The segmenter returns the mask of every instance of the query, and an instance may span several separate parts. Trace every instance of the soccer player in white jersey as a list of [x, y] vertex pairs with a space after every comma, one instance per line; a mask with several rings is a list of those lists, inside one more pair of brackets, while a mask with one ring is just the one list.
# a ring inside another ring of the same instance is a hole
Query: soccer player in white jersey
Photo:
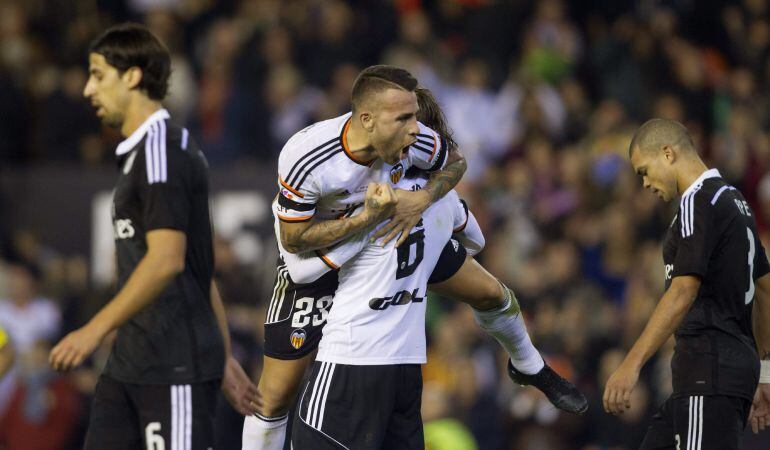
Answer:
[[[455, 195], [441, 198], [425, 212], [402, 246], [396, 249], [392, 242], [383, 246], [378, 242], [367, 244], [361, 252], [344, 263], [339, 270], [339, 285], [334, 297], [335, 306], [329, 313], [311, 376], [302, 392], [292, 435], [292, 445], [296, 448], [320, 449], [329, 448], [416, 449], [424, 447], [420, 409], [422, 385], [420, 364], [426, 363], [425, 310], [428, 280], [452, 231], [465, 221], [465, 211]], [[378, 185], [382, 204], [395, 203], [396, 194], [387, 183]], [[456, 253], [461, 265], [465, 257], [464, 253]], [[376, 197], [369, 196], [368, 201], [377, 201]]]
[[[442, 159], [455, 162], [446, 164], [444, 169], [434, 173], [424, 189], [412, 194], [399, 191], [396, 218], [380, 232], [389, 234], [386, 241], [418, 220], [424, 204], [444, 195], [462, 174], [464, 162], [445, 150], [443, 135], [416, 123], [414, 105], [408, 101], [399, 103], [398, 92], [414, 97], [415, 80], [401, 69], [376, 66], [363, 71], [353, 88], [353, 105], [359, 105], [353, 114], [317, 124], [299, 133], [287, 145], [305, 146], [305, 150], [294, 152], [293, 160], [279, 164], [281, 191], [278, 196], [278, 215], [281, 240], [287, 250], [294, 252], [324, 246], [368, 228], [383, 218], [382, 214], [365, 212], [354, 217], [347, 215], [360, 201], [368, 181], [396, 181], [411, 163], [427, 169], [437, 169]], [[509, 368], [509, 375], [519, 384], [533, 384], [545, 392], [555, 405], [570, 412], [583, 412], [585, 400], [574, 387], [551, 371], [531, 344], [513, 294], [470, 258], [458, 272], [457, 268], [441, 280], [438, 289], [473, 306], [477, 321], [505, 347], [514, 362]], [[304, 367], [310, 362], [313, 344], [303, 327], [282, 338], [294, 353], [266, 351], [265, 366], [259, 388], [263, 401], [258, 415], [247, 418], [244, 430], [244, 448], [274, 448], [275, 440], [282, 441], [286, 420], [285, 413], [293, 397]], [[314, 293], [292, 283], [285, 267], [279, 265], [279, 274], [266, 326], [266, 348], [274, 346], [271, 329], [301, 314], [315, 323], [324, 321], [336, 282], [316, 281]], [[390, 122], [403, 120], [415, 124], [416, 136], [403, 126], [399, 128], [412, 139], [378, 136], [395, 127]], [[381, 142], [393, 142], [388, 159], [396, 165], [386, 165], [375, 155], [389, 150]], [[286, 310], [291, 293], [298, 302], [304, 302], [302, 311]], [[351, 188], [338, 186], [342, 178], [357, 180], [362, 184]], [[354, 128], [371, 134], [368, 140], [352, 139]], [[318, 222], [308, 222], [315, 212], [316, 217], [342, 217]], [[266, 436], [258, 443], [247, 447], [247, 438], [253, 444], [254, 436]], [[367, 167], [357, 165], [364, 162], [356, 153], [369, 156]], [[411, 87], [390, 72], [395, 73], [414, 82]], [[413, 142], [413, 148], [407, 152], [401, 144]], [[328, 134], [323, 138], [309, 136], [320, 132]], [[340, 196], [352, 198], [348, 204], [339, 200]], [[328, 136], [333, 130], [340, 134], [338, 138]], [[342, 165], [334, 167], [328, 164], [329, 160]], [[409, 234], [403, 233], [400, 242], [408, 238]], [[434, 110], [441, 111], [434, 102]]]

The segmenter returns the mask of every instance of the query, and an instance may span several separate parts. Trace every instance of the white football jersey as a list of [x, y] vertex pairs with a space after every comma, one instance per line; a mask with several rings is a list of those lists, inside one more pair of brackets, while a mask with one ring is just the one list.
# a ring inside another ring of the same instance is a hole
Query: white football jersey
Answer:
[[346, 258], [354, 249], [346, 249], [344, 244], [324, 256], [333, 263], [342, 262], [339, 273], [339, 283], [319, 346], [317, 360], [352, 365], [422, 364], [426, 362], [425, 317], [427, 283], [443, 249], [455, 229], [467, 221], [466, 210], [453, 191], [425, 211], [420, 221], [400, 248], [395, 248], [395, 239], [382, 248], [380, 242], [368, 243], [368, 235], [363, 238], [364, 248], [345, 262], [332, 260], [332, 258]]
[[[335, 245], [330, 248], [308, 252], [293, 254], [285, 251], [280, 242], [278, 219], [274, 219], [274, 229], [278, 243], [279, 252], [292, 281], [298, 284], [310, 284], [331, 270], [336, 270], [364, 249], [369, 243], [370, 236], [374, 234], [376, 230], [359, 232]], [[457, 210], [452, 237], [465, 247], [468, 255], [473, 256], [482, 250], [485, 245], [485, 239], [476, 219], [465, 203], [455, 191], [450, 191], [446, 196], [447, 201], [453, 202]], [[395, 187], [401, 189], [423, 188], [425, 182], [412, 180], [404, 180]], [[363, 210], [362, 206], [353, 215]]]
[[392, 166], [379, 159], [369, 163], [361, 163], [350, 153], [347, 143], [347, 132], [350, 122], [351, 112], [339, 117], [316, 123], [296, 133], [284, 146], [279, 156], [278, 169], [278, 201], [274, 203], [274, 214], [278, 219], [288, 222], [307, 221], [314, 217], [321, 219], [336, 219], [348, 214], [363, 202], [369, 182], [390, 182], [395, 185], [401, 178], [408, 168], [414, 165], [424, 170], [431, 171], [442, 169], [446, 160], [447, 150], [444, 140], [433, 130], [418, 122], [420, 130], [415, 143], [411, 146], [404, 159]]

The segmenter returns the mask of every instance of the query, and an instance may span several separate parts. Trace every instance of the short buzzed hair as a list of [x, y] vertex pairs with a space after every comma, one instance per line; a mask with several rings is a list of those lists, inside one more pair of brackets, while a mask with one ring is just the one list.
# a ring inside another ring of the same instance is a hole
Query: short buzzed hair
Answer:
[[351, 97], [351, 102], [353, 111], [359, 110], [363, 103], [371, 94], [380, 92], [390, 89], [402, 89], [409, 92], [414, 92], [418, 85], [417, 80], [406, 70], [395, 66], [383, 65], [376, 65], [368, 67], [360, 72], [353, 85]]
[[689, 151], [695, 151], [695, 145], [689, 132], [684, 125], [674, 120], [658, 118], [654, 118], [646, 122], [637, 130], [632, 139], [629, 148], [629, 159], [636, 149], [646, 152], [657, 150], [666, 145], [676, 146]]

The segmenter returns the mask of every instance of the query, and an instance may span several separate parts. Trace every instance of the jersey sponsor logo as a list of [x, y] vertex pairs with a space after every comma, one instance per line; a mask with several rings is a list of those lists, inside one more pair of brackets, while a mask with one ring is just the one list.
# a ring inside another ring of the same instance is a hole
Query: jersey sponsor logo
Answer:
[[369, 301], [370, 308], [374, 310], [384, 310], [391, 306], [405, 305], [411, 303], [418, 303], [423, 301], [424, 297], [417, 296], [419, 289], [415, 288], [412, 292], [405, 290], [397, 292], [395, 295], [389, 297], [373, 298]]
[[404, 171], [403, 166], [400, 162], [397, 165], [390, 169], [390, 179], [393, 184], [396, 184], [400, 180], [403, 175]]
[[114, 234], [116, 239], [129, 239], [135, 236], [135, 230], [132, 224], [131, 219], [117, 219], [114, 223]]
[[665, 267], [665, 280], [669, 280], [671, 279], [674, 268], [674, 265], [672, 264], [666, 264]]
[[307, 335], [304, 329], [296, 329], [291, 333], [290, 338], [290, 343], [294, 349], [300, 349], [304, 343], [306, 339]]

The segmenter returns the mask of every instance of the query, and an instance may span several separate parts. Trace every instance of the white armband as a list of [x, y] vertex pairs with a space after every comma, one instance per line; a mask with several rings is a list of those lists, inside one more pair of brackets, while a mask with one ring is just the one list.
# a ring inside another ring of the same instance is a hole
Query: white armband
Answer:
[[759, 383], [770, 383], [770, 361], [760, 360], [761, 365], [760, 372]]

